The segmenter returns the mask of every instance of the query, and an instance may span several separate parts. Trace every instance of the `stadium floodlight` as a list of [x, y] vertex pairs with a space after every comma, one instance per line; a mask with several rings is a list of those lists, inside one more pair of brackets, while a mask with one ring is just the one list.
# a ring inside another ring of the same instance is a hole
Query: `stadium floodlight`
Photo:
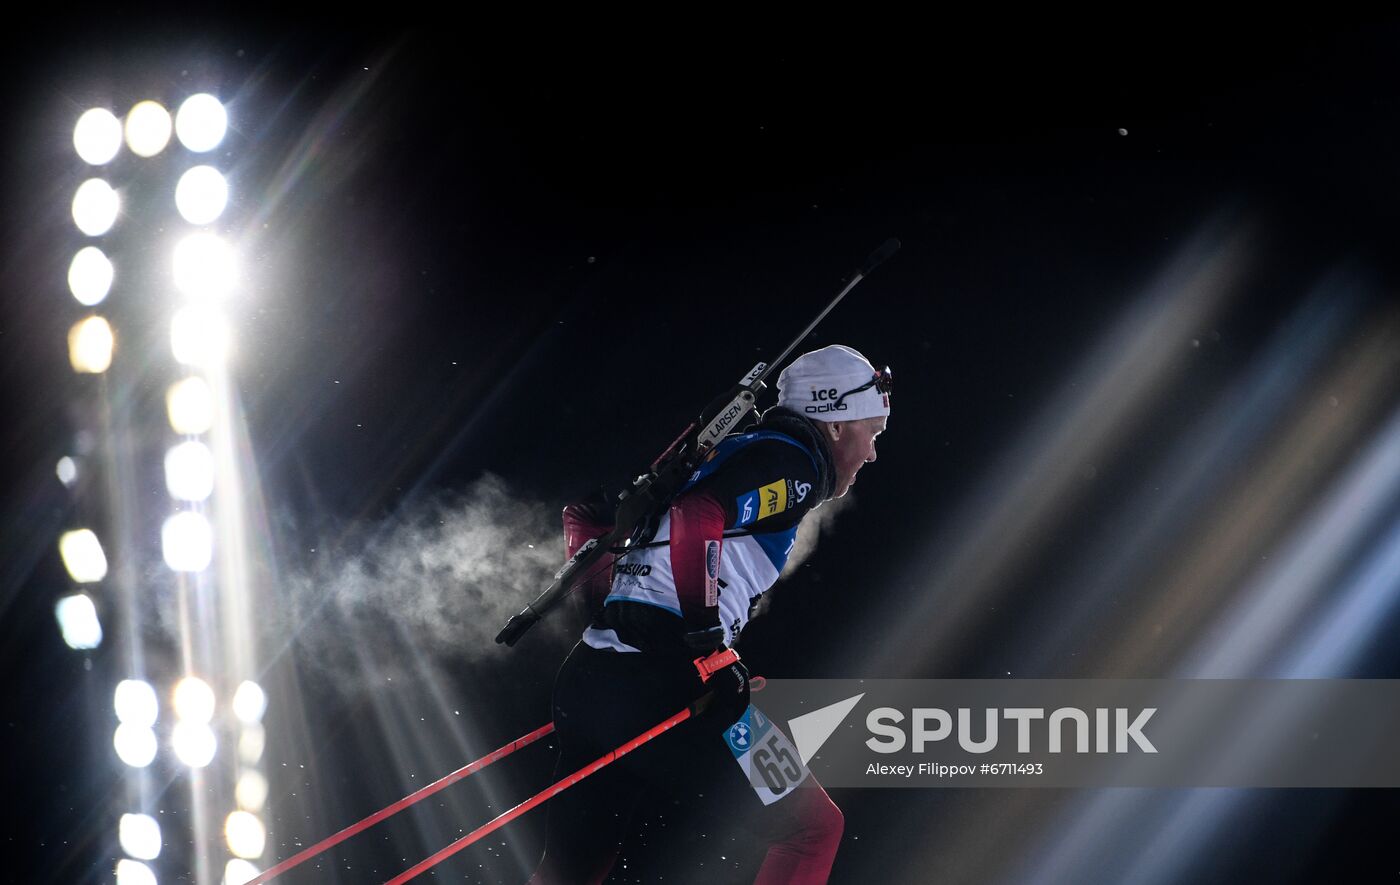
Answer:
[[249, 861], [238, 858], [227, 861], [222, 885], [245, 885], [258, 876], [260, 871]]
[[187, 766], [193, 768], [204, 768], [211, 763], [217, 751], [217, 739], [212, 729], [208, 724], [195, 722], [178, 722], [172, 730], [172, 747], [178, 760]]
[[125, 126], [126, 142], [133, 153], [144, 158], [152, 157], [160, 153], [168, 144], [172, 133], [172, 121], [169, 113], [158, 101], [146, 100], [137, 103], [128, 113]]
[[231, 703], [236, 717], [245, 724], [254, 724], [260, 721], [266, 709], [267, 699], [265, 692], [255, 681], [244, 681], [236, 689]]
[[167, 393], [167, 411], [171, 426], [177, 433], [189, 435], [204, 433], [212, 426], [214, 415], [213, 394], [207, 382], [200, 377], [194, 376], [178, 381], [170, 387]]
[[150, 728], [157, 721], [159, 705], [156, 692], [150, 683], [140, 679], [127, 679], [119, 682], [114, 690], [114, 707], [118, 720], [123, 723]]
[[265, 748], [265, 730], [261, 724], [248, 724], [243, 727], [239, 741], [239, 757], [245, 764], [254, 765], [260, 760]]
[[74, 582], [81, 584], [101, 581], [107, 573], [108, 565], [102, 546], [96, 534], [89, 529], [84, 528], [63, 533], [59, 540], [60, 553], [66, 569]]
[[175, 129], [178, 139], [190, 151], [200, 153], [210, 151], [220, 144], [226, 134], [228, 121], [226, 108], [215, 96], [205, 93], [189, 96], [181, 105], [176, 114]]
[[94, 306], [100, 303], [107, 297], [114, 279], [114, 267], [103, 251], [95, 246], [86, 246], [78, 251], [70, 264], [68, 275], [68, 283], [72, 294], [79, 303], [88, 306]]
[[78, 594], [60, 599], [55, 607], [55, 612], [65, 644], [76, 650], [96, 649], [101, 643], [103, 634], [96, 610], [92, 600], [84, 594]]
[[227, 844], [231, 853], [237, 857], [248, 859], [256, 859], [262, 855], [265, 847], [266, 833], [264, 825], [257, 815], [247, 811], [233, 811], [227, 816], [224, 829]]
[[68, 339], [70, 363], [75, 372], [86, 374], [101, 374], [110, 368], [115, 347], [115, 337], [112, 329], [107, 320], [99, 316], [92, 316], [78, 322], [70, 328]]
[[235, 797], [240, 808], [255, 812], [261, 811], [265, 804], [269, 789], [267, 780], [259, 771], [252, 769], [246, 769], [240, 774], [235, 789]]
[[182, 364], [198, 367], [211, 367], [222, 364], [227, 358], [230, 348], [231, 333], [229, 325], [222, 315], [212, 309], [202, 306], [192, 306], [179, 309], [171, 320], [171, 348], [175, 359]]
[[119, 820], [119, 841], [123, 849], [128, 855], [141, 860], [154, 860], [159, 856], [162, 845], [161, 832], [158, 822], [151, 816], [144, 814], [123, 814]]
[[93, 108], [81, 114], [75, 126], [73, 140], [76, 152], [83, 161], [91, 165], [104, 165], [113, 160], [121, 147], [123, 135], [121, 121], [110, 111], [104, 108]]
[[231, 290], [235, 281], [236, 266], [233, 250], [225, 240], [210, 232], [198, 232], [185, 237], [175, 247], [173, 257], [173, 269], [176, 288], [183, 294], [195, 300], [211, 300], [221, 298]]
[[202, 165], [187, 170], [178, 181], [175, 194], [176, 206], [181, 216], [190, 224], [203, 225], [215, 221], [222, 213], [228, 201], [228, 185], [224, 176], [212, 166]]
[[181, 721], [207, 724], [212, 721], [216, 706], [215, 694], [209, 684], [199, 677], [189, 676], [178, 681], [173, 692], [173, 705], [177, 719]]
[[187, 441], [169, 448], [164, 460], [165, 473], [167, 488], [172, 497], [183, 501], [198, 502], [207, 499], [213, 491], [215, 466], [213, 455], [208, 446], [199, 441]]
[[157, 754], [157, 738], [151, 727], [129, 723], [121, 723], [115, 731], [113, 738], [113, 746], [119, 758], [127, 765], [136, 768], [143, 768], [151, 764]]
[[66, 486], [70, 486], [78, 479], [78, 468], [77, 463], [71, 456], [63, 456], [57, 463], [55, 471], [57, 478]]
[[108, 232], [114, 225], [120, 210], [120, 196], [105, 180], [94, 178], [84, 181], [76, 190], [71, 207], [72, 217], [79, 230], [87, 236], [100, 236]]
[[116, 885], [157, 885], [157, 880], [152, 870], [143, 862], [127, 858], [123, 858], [116, 863], [115, 876]]
[[201, 514], [184, 510], [169, 517], [163, 525], [161, 534], [163, 558], [171, 570], [183, 572], [201, 572], [209, 566], [212, 560], [213, 544], [213, 531], [207, 519]]

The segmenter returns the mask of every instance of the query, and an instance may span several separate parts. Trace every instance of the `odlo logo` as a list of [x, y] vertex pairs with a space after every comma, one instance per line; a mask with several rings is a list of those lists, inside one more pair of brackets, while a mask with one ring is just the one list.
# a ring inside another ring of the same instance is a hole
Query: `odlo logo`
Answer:
[[812, 403], [804, 407], [804, 411], [809, 414], [817, 414], [835, 411], [846, 411], [847, 405], [843, 402], [839, 402], [840, 392], [835, 388], [812, 390]]

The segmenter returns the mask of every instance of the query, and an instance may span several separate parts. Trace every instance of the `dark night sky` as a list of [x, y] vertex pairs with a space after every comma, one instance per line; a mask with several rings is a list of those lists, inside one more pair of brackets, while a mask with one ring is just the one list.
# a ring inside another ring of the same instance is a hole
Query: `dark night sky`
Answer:
[[[8, 677], [1, 723], [9, 756], [26, 760], [19, 792], [35, 810], [3, 843], [25, 859], [19, 881], [86, 881], [111, 847], [104, 822], [112, 775], [59, 766], [70, 755], [102, 761], [106, 752], [110, 661], [101, 650], [92, 669], [62, 645], [50, 614], [64, 579], [52, 539], [71, 518], [51, 466], [71, 442], [71, 376], [61, 346], [70, 315], [61, 282], [75, 237], [65, 207], [80, 171], [71, 155], [72, 121], [93, 104], [210, 89], [232, 100], [235, 128], [227, 148], [236, 196], [229, 212], [253, 233], [239, 382], [280, 555], [314, 542], [336, 525], [377, 520], [492, 472], [524, 498], [553, 507], [601, 482], [617, 487], [755, 360], [773, 357], [886, 236], [905, 245], [896, 259], [859, 287], [810, 341], [815, 347], [840, 340], [889, 365], [898, 377], [880, 462], [861, 475], [861, 510], [842, 518], [837, 532], [767, 621], [753, 627], [753, 659], [772, 676], [856, 675], [833, 672], [825, 649], [881, 637], [850, 634], [856, 609], [898, 611], [900, 590], [879, 579], [889, 557], [917, 549], [930, 514], [967, 491], [993, 451], [1038, 409], [1104, 325], [1205, 222], [1252, 226], [1255, 253], [1266, 255], [1190, 370], [1196, 391], [1222, 387], [1299, 300], [1312, 279], [1352, 263], [1394, 293], [1393, 243], [1400, 203], [1400, 27], [1395, 22], [860, 20], [803, 34], [786, 26], [638, 20], [531, 38], [519, 23], [357, 29], [212, 23], [198, 37], [183, 26], [38, 28], [8, 82], [0, 384], [6, 393], [0, 659]], [[1390, 796], [1346, 796], [1315, 851], [1282, 869], [1258, 858], [1294, 825], [1294, 810], [1284, 802], [1255, 817], [1242, 839], [1248, 848], [1213, 874], [1303, 881], [1338, 870], [1339, 853], [1373, 852], [1377, 812], [1396, 813]], [[449, 685], [452, 698], [499, 714], [485, 731], [508, 738], [541, 721], [560, 643], [516, 660], [497, 655]], [[374, 739], [355, 734], [356, 717], [377, 700], [344, 696], [312, 681], [303, 690], [317, 705], [318, 766], [355, 812], [398, 795], [390, 776], [369, 795], [335, 773], [362, 766]], [[1055, 600], [1031, 601], [928, 676], [997, 676], [1005, 646]], [[946, 812], [850, 797], [850, 832], [878, 833], [884, 815]], [[879, 878], [877, 847], [848, 842], [837, 868], [839, 882]], [[1188, 393], [1139, 429], [1138, 451], [1198, 407]], [[508, 787], [521, 795], [548, 774], [541, 755]], [[1109, 466], [1084, 519], [1114, 504]], [[354, 811], [319, 819], [304, 836], [330, 832]], [[1375, 662], [1367, 675], [1395, 676], [1395, 660]]]

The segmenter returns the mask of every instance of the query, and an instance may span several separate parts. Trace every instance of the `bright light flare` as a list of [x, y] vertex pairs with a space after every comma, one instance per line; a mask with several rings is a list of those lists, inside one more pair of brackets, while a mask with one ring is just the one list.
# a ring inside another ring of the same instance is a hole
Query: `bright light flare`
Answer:
[[186, 441], [169, 449], [164, 460], [165, 475], [168, 492], [176, 499], [193, 502], [203, 501], [209, 497], [214, 487], [214, 458], [208, 446], [198, 441]]
[[199, 300], [209, 300], [221, 298], [231, 290], [235, 281], [236, 265], [233, 250], [225, 240], [210, 232], [199, 232], [185, 237], [176, 245], [173, 256], [173, 268], [176, 287], [184, 295]]
[[189, 435], [204, 433], [212, 427], [214, 412], [213, 394], [207, 382], [199, 377], [190, 377], [175, 383], [168, 390], [166, 399], [168, 416], [172, 429], [177, 433]]
[[235, 790], [235, 797], [238, 804], [242, 809], [257, 812], [262, 810], [265, 804], [269, 789], [267, 780], [259, 771], [249, 769], [242, 772], [237, 782]]
[[267, 698], [265, 692], [255, 681], [244, 681], [239, 685], [234, 694], [232, 702], [233, 711], [238, 719], [244, 724], [254, 724], [260, 722], [267, 706]]
[[66, 486], [70, 486], [78, 479], [78, 467], [76, 462], [71, 456], [63, 456], [57, 463], [55, 471], [56, 475], [60, 482]]
[[119, 820], [119, 841], [123, 850], [129, 855], [140, 860], [154, 860], [159, 856], [162, 845], [161, 832], [158, 822], [147, 814], [123, 814]]
[[213, 544], [213, 533], [209, 522], [202, 514], [185, 511], [173, 515], [165, 521], [161, 531], [163, 557], [167, 565], [174, 571], [195, 573], [205, 570], [212, 560]]
[[71, 208], [72, 216], [76, 225], [81, 232], [89, 236], [100, 236], [106, 233], [113, 227], [120, 209], [120, 198], [116, 191], [105, 180], [94, 178], [83, 182], [75, 193]]
[[187, 98], [178, 109], [175, 120], [175, 131], [180, 142], [190, 151], [200, 153], [210, 151], [219, 145], [226, 134], [228, 121], [226, 107], [214, 96], [204, 92]]
[[212, 166], [202, 165], [191, 168], [182, 175], [176, 187], [175, 199], [177, 208], [184, 219], [191, 224], [200, 225], [208, 224], [218, 218], [226, 207], [228, 196], [228, 184], [223, 175]]
[[102, 108], [94, 108], [82, 113], [75, 126], [73, 140], [76, 152], [83, 161], [91, 165], [104, 165], [112, 160], [120, 149], [122, 142], [122, 123], [110, 110]]
[[112, 328], [104, 318], [93, 315], [71, 326], [68, 337], [70, 363], [76, 372], [87, 374], [100, 374], [110, 368], [115, 347], [115, 338]]
[[87, 246], [78, 251], [70, 264], [67, 278], [70, 290], [76, 300], [86, 306], [94, 306], [100, 303], [107, 297], [114, 279], [114, 269], [112, 263], [100, 249], [94, 246]]
[[78, 650], [93, 649], [99, 646], [104, 637], [95, 607], [91, 599], [82, 593], [59, 600], [55, 608], [55, 613], [65, 643], [71, 648]]
[[173, 692], [173, 706], [178, 720], [191, 723], [206, 724], [212, 721], [216, 706], [215, 694], [206, 681], [192, 676], [181, 679], [176, 685]]
[[148, 728], [153, 726], [157, 720], [159, 707], [157, 695], [151, 684], [143, 680], [130, 679], [119, 682], [114, 691], [114, 708], [119, 721], [126, 724]]
[[141, 861], [124, 858], [117, 862], [115, 872], [116, 885], [157, 885], [157, 880], [151, 869]]
[[121, 761], [134, 768], [143, 768], [151, 764], [156, 755], [158, 747], [156, 735], [150, 727], [128, 723], [122, 723], [116, 729], [113, 738], [114, 749]]
[[171, 348], [175, 359], [182, 364], [199, 367], [211, 367], [222, 364], [227, 358], [230, 351], [231, 332], [228, 323], [220, 313], [204, 307], [186, 307], [176, 311], [171, 324]]
[[262, 855], [265, 847], [266, 833], [263, 823], [255, 814], [242, 810], [232, 812], [227, 816], [224, 829], [226, 839], [230, 852], [239, 858], [254, 859]]
[[223, 885], [245, 885], [258, 876], [260, 870], [247, 860], [234, 858], [228, 861], [225, 868]]
[[95, 583], [102, 580], [107, 573], [108, 564], [100, 542], [95, 533], [85, 528], [64, 533], [60, 538], [59, 543], [61, 557], [70, 576], [77, 583]]
[[169, 143], [172, 131], [172, 122], [169, 112], [158, 102], [151, 100], [138, 102], [130, 111], [126, 117], [125, 132], [126, 142], [133, 153], [144, 158], [152, 157], [160, 153]]
[[217, 739], [211, 727], [207, 724], [194, 722], [179, 722], [172, 731], [172, 748], [180, 762], [191, 768], [204, 768], [211, 763], [217, 751]]

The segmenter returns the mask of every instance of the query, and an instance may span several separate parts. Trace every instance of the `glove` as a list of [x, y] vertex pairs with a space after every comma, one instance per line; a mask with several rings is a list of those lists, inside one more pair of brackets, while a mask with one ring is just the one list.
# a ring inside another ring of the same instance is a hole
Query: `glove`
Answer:
[[702, 658], [723, 650], [726, 639], [723, 627], [715, 626], [710, 628], [686, 633], [683, 638], [686, 645], [692, 652], [703, 653]]
[[726, 730], [743, 715], [750, 702], [750, 679], [747, 669], [739, 659], [737, 653], [729, 649], [722, 649], [707, 657], [696, 659], [697, 679], [702, 683], [701, 696], [712, 695], [707, 708], [700, 714], [700, 718], [721, 730]]

